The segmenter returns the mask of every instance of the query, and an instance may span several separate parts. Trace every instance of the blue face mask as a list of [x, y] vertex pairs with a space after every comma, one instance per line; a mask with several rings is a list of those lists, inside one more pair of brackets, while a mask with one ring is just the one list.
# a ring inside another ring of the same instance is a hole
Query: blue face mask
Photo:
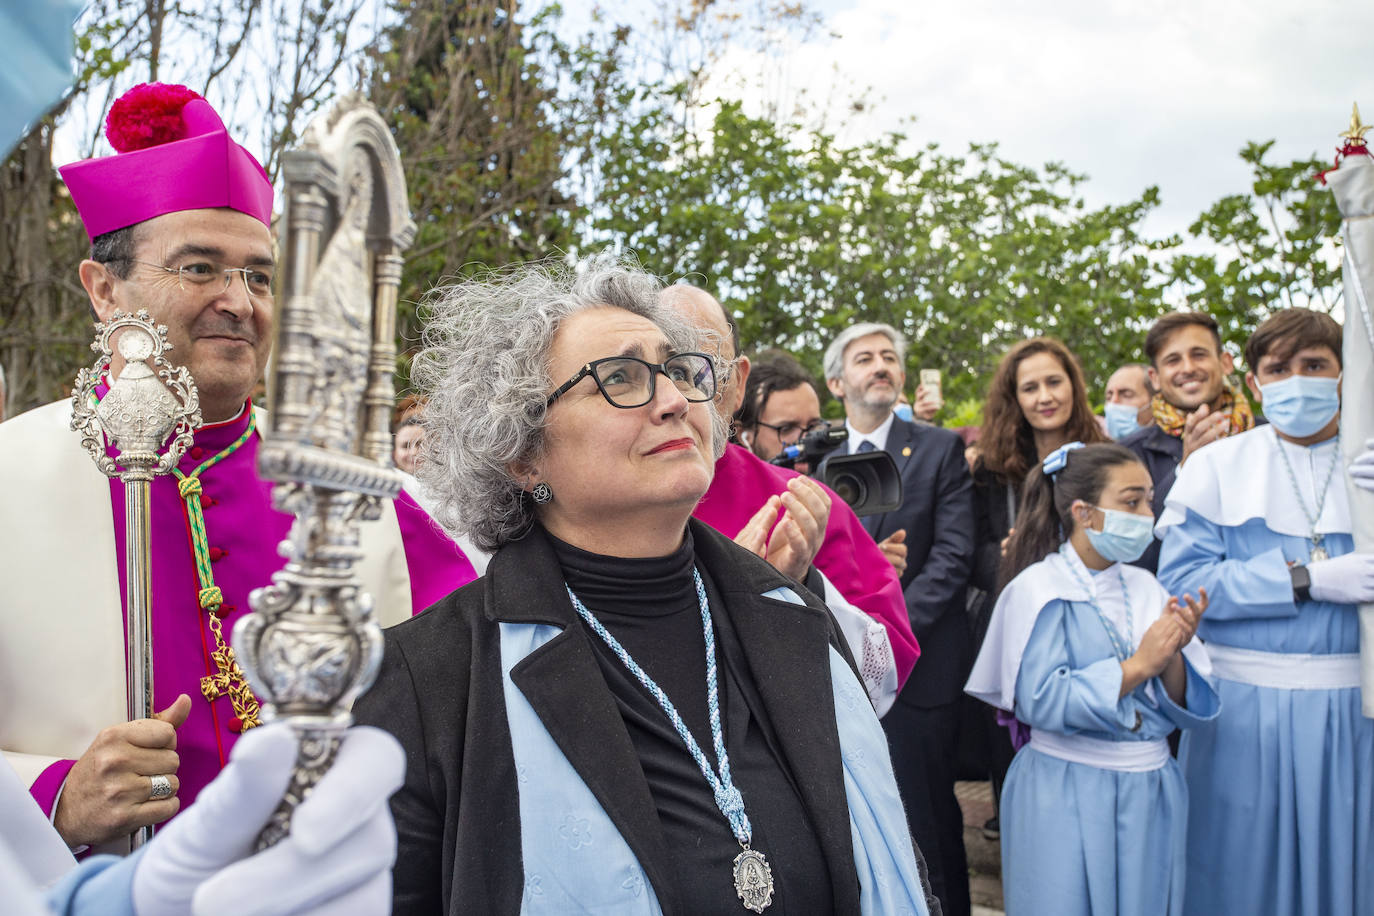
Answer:
[[1086, 534], [1093, 549], [1107, 561], [1128, 563], [1137, 560], [1149, 546], [1153, 538], [1154, 516], [1141, 515], [1117, 510], [1094, 507], [1100, 509], [1104, 516], [1103, 530], [1099, 532], [1085, 526]]
[[1141, 428], [1138, 421], [1139, 408], [1123, 404], [1107, 403], [1105, 407], [1104, 413], [1108, 435], [1114, 440], [1119, 440]]
[[1278, 431], [1295, 438], [1302, 438], [1313, 435], [1322, 429], [1336, 416], [1340, 409], [1339, 378], [1295, 375], [1287, 379], [1260, 386], [1263, 414]]
[[893, 410], [894, 414], [899, 418], [907, 422], [914, 422], [914, 417], [912, 408], [909, 404], [903, 403], [898, 403]]

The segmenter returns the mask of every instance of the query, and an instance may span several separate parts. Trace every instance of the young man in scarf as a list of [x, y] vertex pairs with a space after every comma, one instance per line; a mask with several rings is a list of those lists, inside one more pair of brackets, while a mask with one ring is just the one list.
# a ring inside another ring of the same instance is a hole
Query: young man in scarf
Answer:
[[[1231, 355], [1223, 350], [1218, 325], [1211, 316], [1198, 312], [1175, 312], [1159, 318], [1146, 335], [1145, 348], [1150, 364], [1148, 372], [1151, 387], [1155, 392], [1150, 404], [1155, 423], [1121, 439], [1119, 443], [1137, 454], [1149, 470], [1154, 484], [1153, 511], [1158, 518], [1179, 468], [1196, 450], [1221, 438], [1251, 429], [1256, 423], [1247, 399], [1230, 377], [1234, 367]], [[1157, 539], [1134, 565], [1155, 572], [1158, 566], [1160, 545]]]

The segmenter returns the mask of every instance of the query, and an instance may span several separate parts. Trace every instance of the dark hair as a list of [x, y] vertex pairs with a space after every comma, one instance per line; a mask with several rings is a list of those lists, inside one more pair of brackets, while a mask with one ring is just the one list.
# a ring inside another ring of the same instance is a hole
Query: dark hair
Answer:
[[755, 426], [769, 399], [774, 393], [793, 390], [803, 385], [810, 385], [820, 395], [813, 378], [801, 364], [789, 354], [778, 350], [769, 350], [759, 355], [752, 365], [745, 387], [741, 408], [736, 419], [740, 428], [748, 429]]
[[399, 433], [404, 428], [412, 426], [422, 426], [422, 422], [420, 418], [417, 414], [412, 414], [403, 418], [396, 426], [395, 433]]
[[983, 431], [978, 441], [980, 450], [979, 463], [1005, 482], [1020, 482], [1037, 459], [1032, 429], [1021, 408], [1017, 396], [1017, 372], [1021, 362], [1034, 355], [1048, 353], [1061, 363], [1071, 383], [1073, 404], [1065, 430], [1066, 440], [1090, 443], [1110, 441], [1100, 428], [1089, 404], [1084, 376], [1076, 358], [1062, 342], [1050, 337], [1036, 337], [1017, 343], [1006, 353], [998, 367], [989, 388], [984, 409]]
[[1342, 362], [1342, 327], [1327, 314], [1305, 308], [1288, 308], [1275, 313], [1260, 324], [1245, 345], [1244, 354], [1248, 370], [1255, 372], [1261, 359], [1271, 354], [1286, 363], [1297, 351], [1310, 347], [1325, 346], [1333, 351], [1339, 364]]
[[1215, 342], [1218, 355], [1222, 352], [1222, 341], [1218, 324], [1211, 316], [1201, 312], [1173, 312], [1165, 315], [1156, 320], [1146, 335], [1145, 344], [1145, 352], [1152, 366], [1157, 366], [1157, 356], [1173, 333], [1185, 327], [1192, 326], [1201, 327], [1211, 332]]
[[1073, 523], [1069, 510], [1075, 499], [1095, 504], [1099, 501], [1111, 469], [1125, 464], [1142, 462], [1133, 452], [1115, 443], [1089, 445], [1069, 452], [1066, 463], [1053, 479], [1044, 473], [1039, 463], [1025, 475], [1020, 508], [999, 569], [1000, 577], [999, 590], [1024, 570], [1057, 549], [1072, 531]]
[[138, 224], [134, 224], [102, 234], [92, 239], [90, 250], [91, 260], [107, 265], [109, 270], [119, 279], [127, 279], [131, 270], [137, 240], [135, 231]]

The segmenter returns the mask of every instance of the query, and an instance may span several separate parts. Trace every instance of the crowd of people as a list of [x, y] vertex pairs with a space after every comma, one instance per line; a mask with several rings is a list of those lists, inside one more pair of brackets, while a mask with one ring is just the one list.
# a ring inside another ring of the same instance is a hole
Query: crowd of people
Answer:
[[[205, 421], [175, 475], [152, 481], [155, 717], [125, 722], [124, 490], [96, 469], [70, 429], [70, 404], [44, 406], [0, 424], [0, 468], [10, 481], [0, 545], [13, 570], [0, 580], [0, 747], [10, 768], [0, 768], [0, 874], [50, 888], [33, 912], [251, 912], [646, 913], [971, 913], [963, 818], [953, 788], [971, 738], [995, 791], [1008, 914], [1364, 914], [1374, 909], [1374, 721], [1360, 715], [1357, 605], [1374, 601], [1374, 555], [1355, 551], [1346, 481], [1374, 491], [1374, 443], [1347, 469], [1340, 460], [1341, 326], [1321, 312], [1280, 309], [1249, 335], [1242, 388], [1215, 321], [1198, 311], [1160, 316], [1141, 342], [1147, 363], [1122, 366], [1096, 390], [1063, 342], [1040, 336], [1017, 343], [999, 360], [977, 431], [940, 428], [938, 381], [926, 374], [907, 399], [907, 340], [892, 326], [860, 321], [837, 333], [823, 354], [824, 389], [792, 354], [753, 350], [710, 290], [661, 281], [617, 260], [504, 269], [436, 288], [394, 444], [407, 487], [363, 533], [361, 573], [387, 631], [377, 683], [359, 699], [339, 760], [300, 810], [289, 842], [261, 853], [251, 844], [288, 779], [295, 739], [254, 698], [224, 637], [282, 560], [276, 551], [289, 523], [255, 469], [262, 413], [251, 401], [273, 341], [272, 190], [263, 171], [194, 92], [155, 84], [136, 88], [111, 111], [116, 153], [62, 169], [93, 246], [76, 271], [98, 317], [148, 308], [196, 379]], [[829, 456], [888, 456], [901, 498], [861, 517], [825, 483], [802, 441], [837, 431]], [[166, 823], [149, 844], [129, 854], [130, 832]], [[844, 420], [823, 420], [826, 393], [841, 404]]]

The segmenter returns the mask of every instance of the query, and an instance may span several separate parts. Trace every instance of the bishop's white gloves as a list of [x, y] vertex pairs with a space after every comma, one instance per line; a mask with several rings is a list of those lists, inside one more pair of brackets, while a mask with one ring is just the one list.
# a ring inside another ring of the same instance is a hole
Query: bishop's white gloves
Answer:
[[332, 767], [293, 814], [290, 836], [275, 846], [254, 855], [253, 842], [286, 790], [298, 746], [290, 727], [276, 723], [249, 731], [236, 744], [228, 767], [198, 795], [196, 802], [157, 834], [142, 855], [133, 879], [133, 899], [137, 916], [233, 914], [237, 916], [273, 916], [290, 913], [387, 914], [391, 905], [391, 870], [398, 843], [387, 800], [403, 782], [404, 754], [395, 738], [373, 727], [350, 728]]
[[1311, 563], [1307, 567], [1311, 582], [1309, 592], [1314, 599], [1336, 603], [1360, 604], [1374, 602], [1374, 553], [1355, 552], [1338, 557]]
[[1365, 450], [1352, 461], [1349, 467], [1349, 471], [1352, 481], [1358, 486], [1366, 490], [1374, 491], [1374, 437], [1365, 442]]

